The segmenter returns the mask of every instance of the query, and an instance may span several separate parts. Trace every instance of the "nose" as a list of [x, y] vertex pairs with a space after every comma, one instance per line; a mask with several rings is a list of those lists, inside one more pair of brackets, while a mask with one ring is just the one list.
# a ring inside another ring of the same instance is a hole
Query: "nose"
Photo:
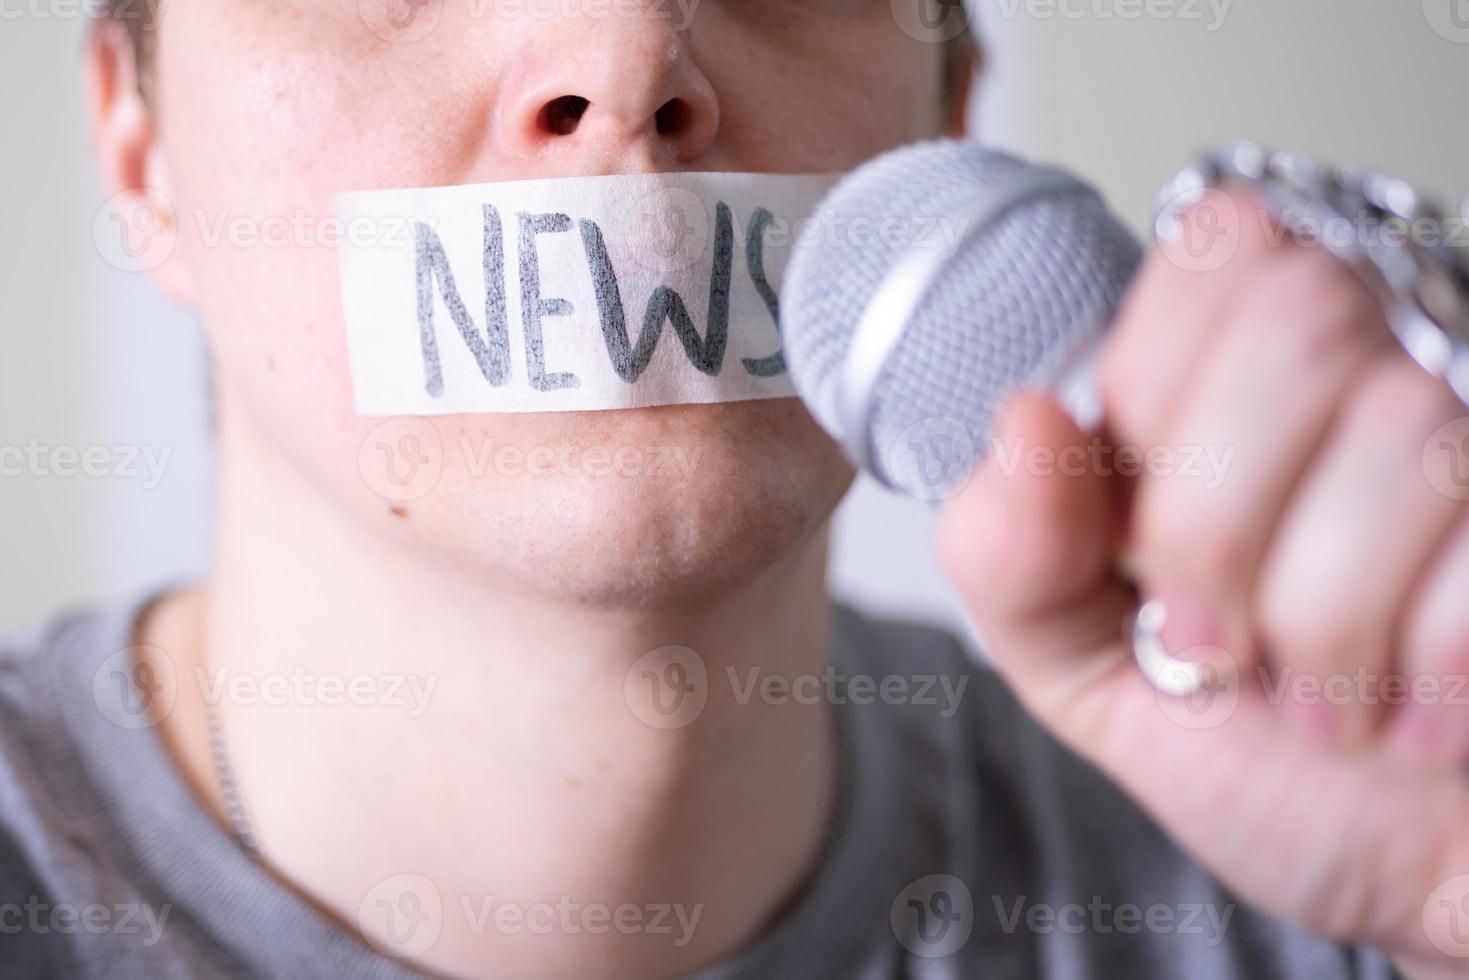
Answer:
[[555, 172], [633, 172], [671, 168], [695, 162], [713, 143], [721, 121], [718, 100], [709, 80], [692, 59], [686, 42], [667, 20], [651, 12], [643, 17], [621, 17], [598, 28], [560, 35], [554, 44], [537, 45], [505, 79], [497, 113], [501, 152], [539, 162]]

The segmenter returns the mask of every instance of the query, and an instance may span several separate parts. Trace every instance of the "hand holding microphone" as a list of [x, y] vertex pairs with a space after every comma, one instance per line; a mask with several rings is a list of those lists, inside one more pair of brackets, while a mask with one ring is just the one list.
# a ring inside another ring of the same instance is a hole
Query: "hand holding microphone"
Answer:
[[[1469, 433], [1464, 402], [1424, 365], [1452, 374], [1459, 353], [1406, 337], [1397, 311], [1334, 251], [1281, 234], [1273, 204], [1250, 190], [1204, 190], [1129, 285], [1138, 254], [1092, 192], [973, 145], [949, 144], [899, 151], [837, 189], [816, 221], [840, 211], [968, 216], [975, 226], [939, 260], [903, 243], [879, 248], [822, 244], [797, 252], [784, 296], [788, 354], [797, 386], [826, 426], [884, 481], [941, 499], [964, 480], [932, 481], [917, 450], [941, 437], [987, 457], [945, 510], [940, 546], [991, 658], [1039, 720], [1118, 782], [1184, 847], [1250, 902], [1321, 933], [1385, 948], [1415, 977], [1464, 975], [1469, 962], [1469, 684], [1469, 588], [1469, 481], [1453, 471]], [[1174, 657], [1201, 665], [1204, 687], [1181, 699], [1149, 682], [1123, 629], [1142, 595], [1168, 612], [1156, 640]], [[1091, 346], [1101, 429], [1089, 432], [1054, 394], [1026, 390]], [[1197, 448], [1229, 461], [1220, 482], [1175, 465]], [[1133, 470], [1092, 465], [1099, 442], [1137, 462]]]

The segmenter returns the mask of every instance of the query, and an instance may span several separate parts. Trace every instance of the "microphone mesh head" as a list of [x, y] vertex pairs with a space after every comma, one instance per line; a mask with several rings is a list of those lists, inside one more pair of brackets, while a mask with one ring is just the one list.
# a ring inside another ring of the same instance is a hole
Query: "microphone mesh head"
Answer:
[[[1085, 346], [1105, 329], [1141, 259], [1140, 247], [1093, 190], [1079, 184], [1027, 198], [969, 235], [961, 219], [980, 195], [1034, 171], [1025, 161], [969, 142], [939, 141], [913, 145], [884, 155], [856, 170], [829, 194], [796, 244], [781, 297], [784, 343], [794, 385], [817, 419], [856, 458], [852, 446], [869, 439], [871, 470], [883, 483], [935, 500], [983, 454], [992, 415], [1006, 395], [1072, 351]], [[919, 249], [942, 249], [947, 256], [878, 376], [866, 432], [849, 432], [838, 408], [838, 389], [863, 314], [895, 266]]]

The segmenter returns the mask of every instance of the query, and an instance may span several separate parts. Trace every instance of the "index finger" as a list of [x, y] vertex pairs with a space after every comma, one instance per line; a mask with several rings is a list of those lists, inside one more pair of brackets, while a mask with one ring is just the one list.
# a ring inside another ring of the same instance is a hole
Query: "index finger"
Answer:
[[1160, 238], [1121, 309], [1099, 363], [1099, 383], [1109, 431], [1119, 445], [1153, 446], [1165, 427], [1167, 418], [1230, 304], [1254, 269], [1281, 245], [1281, 238], [1262, 203], [1248, 190], [1209, 189], [1198, 203], [1180, 213], [1170, 233]]

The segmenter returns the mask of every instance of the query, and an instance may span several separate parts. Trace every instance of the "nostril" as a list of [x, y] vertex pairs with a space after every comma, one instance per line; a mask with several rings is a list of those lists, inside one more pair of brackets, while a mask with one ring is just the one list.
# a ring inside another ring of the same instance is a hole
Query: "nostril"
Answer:
[[657, 110], [655, 117], [656, 131], [661, 135], [676, 135], [689, 127], [692, 116], [692, 108], [684, 99], [675, 98], [670, 100]]
[[569, 95], [550, 100], [540, 111], [538, 118], [538, 126], [542, 131], [555, 135], [569, 135], [574, 133], [590, 104], [586, 98]]

